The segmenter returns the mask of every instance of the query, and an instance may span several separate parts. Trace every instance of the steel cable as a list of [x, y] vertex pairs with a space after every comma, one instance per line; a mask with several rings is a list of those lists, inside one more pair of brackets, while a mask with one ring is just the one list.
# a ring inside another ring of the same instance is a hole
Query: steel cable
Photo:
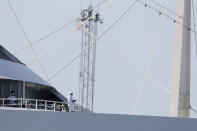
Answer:
[[[58, 32], [63, 29], [69, 25], [74, 22], [82, 16], [80, 15], [81, 16], [73, 17], [73, 18], [69, 20], [70, 21], [65, 24], [59, 27], [55, 30], [42, 37], [36, 41], [32, 43], [31, 43], [31, 47], [32, 46], [47, 38], [52, 35], [56, 33], [57, 32]], [[30, 47], [30, 46], [24, 46], [24, 47], [20, 49], [13, 53], [15, 55], [25, 50]], [[108, 0], [104, 0], [102, 1], [94, 7], [92, 8], [94, 9], [98, 7], [102, 4], [107, 1], [110, 1]]]
[[[57, 47], [57, 45], [58, 45], [63, 41], [69, 36], [77, 30], [77, 28], [73, 28], [70, 32], [66, 33], [63, 37], [59, 38], [61, 39], [59, 40], [55, 43], [52, 45], [40, 55], [39, 54], [38, 58], [39, 59], [47, 54], [53, 49]], [[82, 21], [84, 22], [80, 24], [83, 24], [94, 17], [95, 15], [96, 17], [96, 14], [101, 12], [106, 8], [110, 6], [108, 5], [110, 5], [116, 0], [113, 0], [105, 6], [98, 12], [97, 12], [87, 19], [88, 20]], [[36, 62], [37, 60], [38, 59], [35, 59], [31, 61], [28, 65], [29, 66]]]
[[[88, 49], [92, 46], [96, 44], [96, 42], [91, 43], [90, 45], [77, 55], [70, 61], [64, 66], [53, 75], [47, 80], [49, 80], [53, 79], [55, 77], [60, 73], [71, 64], [75, 61], [85, 52], [87, 52]], [[97, 37], [95, 41], [97, 41], [105, 34], [116, 24], [117, 24], [122, 17], [127, 14], [132, 7], [136, 4], [138, 0], [134, 0], [136, 1], [130, 5], [116, 20], [105, 30], [102, 34]]]
[[[154, 42], [152, 53], [147, 67], [144, 77], [141, 87], [137, 96], [137, 99], [134, 107], [133, 114], [135, 114], [137, 110], [142, 97], [143, 92], [145, 87], [146, 82], [152, 66], [153, 60], [154, 57], [158, 46], [161, 33], [162, 30], [164, 25], [165, 19], [165, 17], [163, 17], [161, 21], [160, 26], [155, 40], [155, 44]], [[168, 7], [170, 0], [167, 0], [166, 6], [167, 5]]]
[[16, 14], [16, 13], [10, 2], [10, 0], [8, 0], [8, 3], [10, 7], [12, 12], [14, 15], [16, 19], [18, 24], [19, 24], [19, 26], [21, 29], [30, 47], [32, 51], [40, 66], [42, 71], [43, 71], [44, 74], [47, 79], [48, 79], [48, 76], [41, 62], [38, 58], [37, 54], [34, 48], [32, 47], [30, 39], [29, 39], [27, 34], [24, 29], [17, 15]]

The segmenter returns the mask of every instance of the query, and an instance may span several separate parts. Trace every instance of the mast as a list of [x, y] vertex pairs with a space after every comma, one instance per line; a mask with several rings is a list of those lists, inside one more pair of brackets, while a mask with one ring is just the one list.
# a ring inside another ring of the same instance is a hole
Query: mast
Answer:
[[[176, 8], [176, 12], [178, 15], [183, 17], [184, 18], [177, 17], [176, 20], [185, 23], [181, 26], [177, 24], [176, 23], [175, 35], [174, 52], [173, 65], [172, 86], [171, 103], [171, 107], [170, 116], [175, 117], [190, 117], [190, 112], [189, 108], [190, 104], [190, 68], [191, 42], [191, 0], [176, 0], [177, 7]], [[184, 25], [185, 25], [188, 29], [185, 29]]]
[[[82, 51], [87, 48], [89, 49], [81, 55], [80, 67], [79, 86], [80, 96], [79, 94], [80, 105], [91, 111], [93, 111], [94, 99], [95, 78], [95, 72], [96, 52], [96, 44], [94, 44], [91, 46], [91, 44], [96, 42], [97, 32], [97, 24], [100, 20], [100, 16], [98, 12], [96, 12], [93, 10], [93, 6], [90, 4], [88, 8], [88, 9], [83, 10], [81, 14], [82, 18], [80, 19], [80, 23], [84, 23], [83, 24], [79, 26], [82, 28], [82, 44], [81, 49]], [[89, 46], [91, 47], [89, 48], [88, 48]]]

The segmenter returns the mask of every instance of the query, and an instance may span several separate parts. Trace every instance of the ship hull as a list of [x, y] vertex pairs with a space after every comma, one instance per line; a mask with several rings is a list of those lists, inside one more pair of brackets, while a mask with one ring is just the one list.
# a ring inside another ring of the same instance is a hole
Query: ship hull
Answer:
[[86, 113], [74, 113], [62, 112], [40, 111], [32, 111], [0, 110], [0, 131], [197, 131], [197, 119], [183, 118], [175, 118], [161, 117], [143, 116], [121, 115], [100, 114]]

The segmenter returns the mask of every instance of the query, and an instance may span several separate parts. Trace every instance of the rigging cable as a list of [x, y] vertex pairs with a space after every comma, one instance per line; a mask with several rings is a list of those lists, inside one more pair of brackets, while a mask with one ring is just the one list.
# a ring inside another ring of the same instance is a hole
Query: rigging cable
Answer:
[[[155, 41], [155, 44], [154, 42], [152, 53], [147, 67], [144, 77], [141, 87], [137, 96], [137, 99], [134, 107], [133, 114], [135, 114], [138, 108], [140, 101], [142, 97], [142, 96], [145, 86], [147, 80], [147, 76], [149, 75], [153, 61], [154, 55], [155, 57], [156, 51], [158, 46], [161, 33], [162, 30], [164, 25], [165, 19], [166, 21], [165, 17], [162, 17], [162, 19], [160, 25]], [[167, 5], [168, 7], [170, 0], [167, 0], [166, 6]]]
[[[15, 55], [23, 51], [31, 46], [32, 46], [47, 38], [52, 35], [61, 30], [67, 26], [74, 22], [82, 16], [80, 15], [81, 16], [73, 17], [73, 18], [69, 20], [70, 21], [65, 24], [59, 27], [55, 30], [42, 37], [38, 40], [32, 43], [31, 45], [27, 46], [24, 47], [20, 49], [15, 52], [14, 51], [14, 55]], [[102, 4], [107, 1], [110, 1], [108, 0], [104, 0], [102, 1], [97, 5], [94, 7], [92, 8], [94, 9], [101, 5]]]
[[47, 0], [43, 0], [46, 4], [55, 9], [58, 13], [64, 17], [69, 19], [69, 18], [63, 11], [58, 8], [53, 4]]
[[48, 76], [41, 62], [38, 58], [37, 54], [34, 48], [32, 47], [30, 39], [29, 39], [27, 34], [24, 29], [17, 15], [16, 14], [16, 13], [10, 2], [10, 0], [8, 0], [9, 8], [10, 6], [11, 10], [15, 17], [19, 25], [19, 26], [21, 29], [30, 47], [36, 59], [37, 59], [40, 66], [46, 78], [48, 79]]
[[[108, 46], [105, 45], [105, 44], [101, 44], [113, 54], [117, 56], [123, 60], [137, 70], [140, 74], [145, 75], [145, 73], [135, 64], [128, 59], [121, 55], [119, 54], [121, 53], [119, 53], [113, 49]], [[171, 94], [171, 91], [163, 86], [162, 84], [155, 80], [148, 74], [147, 77], [154, 83], [159, 87], [165, 91], [166, 93]], [[92, 37], [94, 39], [96, 38], [91, 33], [87, 31], [86, 33], [88, 33], [90, 37]]]
[[[69, 36], [77, 30], [75, 28], [73, 29], [69, 32], [67, 33], [62, 37], [55, 43], [51, 46], [48, 48], [47, 47], [47, 51], [46, 49], [42, 54], [38, 56], [38, 60], [39, 59], [44, 56], [48, 53], [55, 48]], [[30, 66], [37, 61], [37, 59], [33, 59], [27, 66]]]
[[179, 15], [175, 12], [171, 10], [157, 2], [153, 0], [147, 0], [155, 4], [164, 9], [168, 11], [174, 15], [182, 19], [186, 19], [184, 17]]
[[[103, 38], [103, 35], [107, 33], [111, 28], [119, 22], [121, 18], [127, 14], [132, 7], [136, 4], [138, 0], [135, 0], [121, 15], [107, 28], [104, 32], [95, 39], [95, 41], [98, 41], [102, 36]], [[88, 49], [92, 46], [96, 44], [96, 42], [92, 42], [90, 45], [77, 55], [69, 62], [59, 70], [53, 75], [48, 79], [48, 81], [52, 79], [58, 75], [60, 73], [71, 64], [75, 61], [85, 52], [87, 52]]]
[[[195, 26], [195, 14], [194, 5], [194, 1], [192, 0], [192, 13], [193, 11], [192, 15], [193, 13], [193, 18], [194, 24]], [[197, 42], [196, 33], [196, 29], [194, 27], [194, 36], [195, 40], [196, 52], [196, 58], [197, 56]]]
[[[189, 22], [192, 26], [193, 22], [189, 21], [185, 18], [184, 17], [179, 15], [175, 12], [171, 10], [157, 2], [153, 0], [147, 0], [149, 1], [164, 9], [176, 16], [188, 22]], [[195, 27], [196, 27], [195, 23], [194, 26]]]
[[173, 21], [173, 23], [183, 26], [184, 29], [190, 32], [193, 32], [194, 34], [194, 29], [193, 29], [189, 27], [187, 26], [189, 25], [186, 25], [183, 23], [168, 15], [162, 12], [156, 8], [152, 6], [149, 4], [148, 4], [145, 2], [141, 0], [138, 1], [138, 2], [148, 8], [154, 11], [155, 12], [157, 12], [160, 16], [164, 16], [168, 19], [172, 21]]
[[[119, 57], [120, 58], [132, 67], [136, 69], [137, 72], [138, 70], [138, 73], [142, 74], [140, 75], [145, 75], [145, 73], [135, 64], [128, 59], [121, 55], [119, 54], [121, 53], [119, 53], [113, 49], [108, 46], [106, 46], [106, 45], [102, 43], [103, 46], [107, 49], [113, 54]], [[148, 78], [155, 84], [166, 92], [166, 93], [171, 94], [171, 91], [163, 86], [162, 84], [155, 80], [149, 75], [146, 77]], [[91, 37], [94, 39], [95, 37], [91, 33], [87, 31], [87, 32], [90, 36]]]
[[[46, 50], [40, 55], [38, 56], [38, 60], [39, 59], [47, 54], [53, 49], [57, 47], [57, 45], [58, 45], [62, 42], [69, 36], [77, 30], [77, 28], [73, 28], [70, 32], [66, 33], [63, 37], [60, 38], [62, 39], [60, 39]], [[102, 8], [100, 11], [101, 12], [114, 2], [116, 1], [114, 0], [112, 0], [112, 1]], [[83, 24], [91, 19], [95, 16], [96, 16], [98, 12], [94, 14], [90, 17], [84, 21], [83, 21], [82, 25]], [[29, 66], [33, 64], [35, 62], [36, 62], [37, 59], [35, 59], [31, 61], [28, 65]]]
[[189, 108], [190, 110], [197, 114], [197, 110], [195, 110], [190, 104]]
[[[112, 48], [113, 47], [106, 46], [106, 44], [102, 44], [105, 48], [113, 54], [120, 58], [121, 59], [129, 65], [139, 73], [142, 75], [145, 75], [145, 72], [140, 69], [137, 65], [132, 62], [127, 58], [122, 55]], [[148, 73], [147, 78], [149, 78], [149, 80], [150, 80], [156, 85], [166, 92], [166, 93], [171, 94], [171, 91], [164, 86], [159, 82], [154, 79], [153, 79]]]

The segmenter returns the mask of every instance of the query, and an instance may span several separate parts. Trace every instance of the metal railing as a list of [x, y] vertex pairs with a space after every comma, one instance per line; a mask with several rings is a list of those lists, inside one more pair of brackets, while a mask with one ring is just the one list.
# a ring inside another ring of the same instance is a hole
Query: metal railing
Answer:
[[[54, 101], [45, 100], [31, 99], [15, 98], [0, 98], [0, 108], [4, 108], [5, 110], [5, 108], [20, 109], [26, 109], [37, 110], [54, 111], [62, 111], [69, 112], [69, 107], [64, 102]], [[79, 112], [80, 111], [80, 107], [76, 105], [75, 104], [74, 109], [75, 112]]]

